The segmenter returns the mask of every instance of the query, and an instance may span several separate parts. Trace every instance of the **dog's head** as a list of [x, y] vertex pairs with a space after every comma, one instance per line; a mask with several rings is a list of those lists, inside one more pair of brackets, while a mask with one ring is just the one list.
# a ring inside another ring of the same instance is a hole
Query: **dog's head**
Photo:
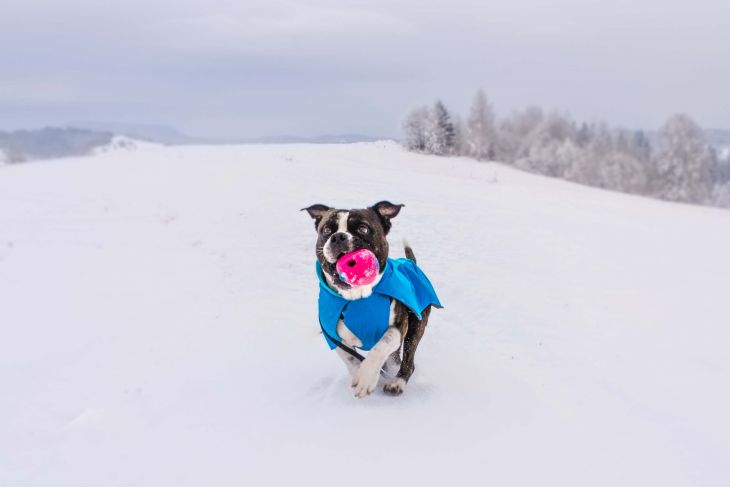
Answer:
[[368, 208], [347, 210], [333, 208], [318, 203], [305, 209], [314, 220], [318, 236], [316, 244], [316, 255], [321, 265], [329, 284], [334, 286], [339, 292], [351, 289], [350, 285], [339, 279], [336, 270], [336, 262], [342, 255], [361, 249], [370, 250], [377, 258], [381, 273], [385, 266], [389, 250], [386, 236], [391, 227], [391, 219], [398, 215], [399, 211], [404, 205], [381, 201]]

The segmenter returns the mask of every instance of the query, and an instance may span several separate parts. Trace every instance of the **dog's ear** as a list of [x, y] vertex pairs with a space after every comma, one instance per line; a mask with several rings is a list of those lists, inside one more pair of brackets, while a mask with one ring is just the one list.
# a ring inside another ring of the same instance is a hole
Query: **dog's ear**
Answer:
[[380, 219], [386, 234], [388, 233], [391, 227], [390, 220], [398, 215], [404, 204], [394, 204], [387, 201], [381, 201], [370, 207], [377, 215]]
[[323, 216], [332, 208], [322, 204], [314, 204], [309, 207], [303, 208], [299, 211], [307, 211], [310, 216], [315, 220], [315, 229], [317, 229], [321, 221]]

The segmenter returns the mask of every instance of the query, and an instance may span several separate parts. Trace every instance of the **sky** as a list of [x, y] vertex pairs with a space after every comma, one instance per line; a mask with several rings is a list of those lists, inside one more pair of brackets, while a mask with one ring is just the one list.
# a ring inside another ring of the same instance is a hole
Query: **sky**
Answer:
[[627, 128], [656, 129], [673, 112], [686, 111], [705, 127], [730, 128], [730, 3], [726, 0], [576, 0], [426, 1], [128, 0], [0, 0], [0, 129], [29, 128], [89, 121], [171, 125], [186, 133], [207, 137], [245, 137], [358, 133], [377, 136], [399, 136], [402, 119], [414, 107], [441, 99], [456, 113], [465, 113], [477, 88], [483, 88], [499, 115], [531, 105], [567, 112], [579, 120], [602, 120]]

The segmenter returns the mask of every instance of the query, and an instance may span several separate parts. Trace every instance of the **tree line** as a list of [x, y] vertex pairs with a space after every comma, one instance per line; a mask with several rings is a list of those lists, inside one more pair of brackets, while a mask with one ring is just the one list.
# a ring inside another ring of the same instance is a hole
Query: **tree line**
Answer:
[[677, 201], [730, 207], [730, 154], [723, 160], [707, 141], [703, 130], [690, 116], [681, 113], [670, 116], [661, 129], [658, 140], [654, 142], [641, 130], [632, 131], [612, 128], [603, 122], [577, 123], [569, 115], [555, 111], [547, 113], [537, 106], [517, 111], [502, 119], [498, 119], [484, 92], [480, 89], [475, 96], [466, 119], [452, 115], [441, 101], [416, 109], [409, 114], [403, 123], [404, 143], [409, 150], [438, 155], [460, 155], [482, 160], [494, 160], [528, 171], [607, 189]]

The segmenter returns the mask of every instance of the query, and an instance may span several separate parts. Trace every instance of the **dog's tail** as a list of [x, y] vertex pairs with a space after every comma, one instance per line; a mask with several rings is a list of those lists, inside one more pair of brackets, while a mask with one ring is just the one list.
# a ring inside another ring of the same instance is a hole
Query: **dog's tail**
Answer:
[[414, 262], [415, 263], [416, 262], [416, 258], [414, 253], [412, 249], [407, 240], [403, 239], [403, 242], [405, 253], [406, 258]]

